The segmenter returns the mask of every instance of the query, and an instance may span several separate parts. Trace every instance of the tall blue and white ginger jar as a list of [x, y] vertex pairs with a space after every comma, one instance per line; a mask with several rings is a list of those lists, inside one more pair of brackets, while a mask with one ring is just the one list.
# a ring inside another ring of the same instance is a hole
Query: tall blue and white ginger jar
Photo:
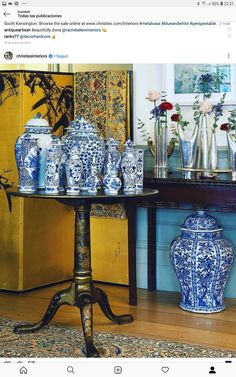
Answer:
[[33, 193], [37, 191], [38, 182], [39, 162], [39, 149], [37, 143], [38, 139], [30, 136], [26, 136], [22, 139], [21, 146], [21, 154], [19, 164], [19, 191], [23, 193]]
[[95, 127], [89, 123], [85, 121], [85, 119], [79, 116], [75, 121], [70, 122], [70, 126], [67, 128], [67, 134], [64, 139], [65, 151], [68, 158], [70, 151], [73, 147], [77, 147], [79, 150], [80, 159], [82, 164], [82, 171], [80, 185], [80, 190], [88, 190], [91, 188], [85, 184], [89, 181], [89, 177], [93, 175], [92, 171], [92, 167], [95, 162], [97, 174], [100, 182], [103, 168], [105, 153], [105, 146], [104, 141], [102, 137], [98, 136]]
[[22, 143], [22, 139], [26, 137], [31, 136], [38, 139], [39, 155], [39, 171], [38, 188], [41, 189], [45, 188], [45, 169], [46, 151], [46, 147], [52, 142], [51, 128], [49, 125], [47, 120], [42, 118], [41, 114], [37, 113], [34, 117], [27, 122], [25, 126], [26, 131], [23, 135], [19, 136], [16, 142], [15, 147], [15, 155], [17, 167], [19, 172], [20, 167], [21, 155]]
[[180, 307], [185, 310], [198, 313], [212, 313], [219, 312], [225, 309], [224, 300], [224, 291], [234, 259], [234, 251], [231, 242], [223, 238], [221, 233], [222, 229], [215, 218], [207, 214], [203, 211], [197, 211], [197, 213], [187, 217], [184, 223], [181, 227], [182, 231], [182, 235], [177, 237], [171, 244], [170, 256], [171, 262], [177, 275], [181, 287], [182, 295]]

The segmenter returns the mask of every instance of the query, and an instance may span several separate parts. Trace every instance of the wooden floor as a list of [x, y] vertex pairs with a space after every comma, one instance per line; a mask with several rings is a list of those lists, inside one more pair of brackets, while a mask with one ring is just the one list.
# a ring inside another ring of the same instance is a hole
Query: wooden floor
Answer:
[[[142, 289], [138, 290], [138, 303], [137, 307], [128, 306], [128, 289], [124, 287], [115, 286], [107, 285], [99, 285], [107, 292], [111, 306], [115, 314], [122, 314], [129, 313], [134, 316], [134, 323], [122, 325], [117, 325], [111, 322], [102, 314], [98, 305], [94, 305], [94, 330], [123, 334], [170, 340], [209, 346], [222, 349], [228, 349], [236, 351], [236, 300], [230, 299], [226, 300], [226, 310], [220, 313], [204, 315], [205, 314], [195, 314], [183, 311], [178, 306], [179, 297], [177, 293], [163, 292], [150, 292]], [[38, 321], [44, 313], [50, 299], [54, 293], [63, 288], [69, 286], [67, 282], [21, 294], [0, 292], [0, 316], [13, 319], [32, 322]], [[66, 306], [62, 306], [59, 310], [53, 320], [53, 322], [61, 325], [67, 326], [80, 327], [80, 313], [78, 308]]]

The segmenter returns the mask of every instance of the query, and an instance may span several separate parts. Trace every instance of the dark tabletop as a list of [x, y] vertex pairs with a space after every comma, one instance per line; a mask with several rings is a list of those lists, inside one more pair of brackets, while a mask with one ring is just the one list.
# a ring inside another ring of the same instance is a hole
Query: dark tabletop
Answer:
[[23, 193], [19, 192], [17, 188], [12, 188], [7, 192], [12, 196], [16, 196], [26, 198], [52, 199], [58, 200], [58, 201], [70, 204], [77, 202], [104, 203], [114, 203], [123, 202], [131, 200], [138, 200], [142, 198], [152, 197], [158, 194], [158, 190], [154, 189], [150, 189], [148, 188], [143, 190], [142, 192], [130, 193], [127, 194], [120, 190], [117, 195], [113, 194], [105, 194], [104, 190], [98, 190], [96, 194], [89, 193], [88, 191], [82, 191], [77, 195], [66, 194], [66, 191], [62, 192], [58, 194], [46, 194], [44, 190], [41, 189], [34, 193]]

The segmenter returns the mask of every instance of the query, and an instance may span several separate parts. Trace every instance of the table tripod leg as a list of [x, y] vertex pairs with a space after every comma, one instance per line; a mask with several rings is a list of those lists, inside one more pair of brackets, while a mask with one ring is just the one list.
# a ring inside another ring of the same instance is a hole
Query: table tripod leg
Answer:
[[14, 333], [32, 333], [40, 329], [49, 323], [52, 319], [61, 305], [73, 305], [74, 303], [74, 287], [73, 285], [68, 289], [67, 289], [57, 292], [53, 297], [42, 319], [38, 322], [34, 324], [23, 325], [19, 325], [14, 328]]
[[118, 324], [123, 324], [133, 322], [133, 317], [129, 314], [119, 315], [115, 315], [112, 311], [107, 296], [103, 290], [99, 288], [94, 288], [93, 293], [93, 297], [94, 303], [98, 303], [102, 311], [107, 318], [112, 321]]
[[89, 301], [89, 303], [82, 299], [80, 303], [80, 307], [81, 317], [82, 324], [84, 337], [86, 350], [86, 357], [99, 357], [99, 354], [93, 343], [93, 310], [92, 305]]

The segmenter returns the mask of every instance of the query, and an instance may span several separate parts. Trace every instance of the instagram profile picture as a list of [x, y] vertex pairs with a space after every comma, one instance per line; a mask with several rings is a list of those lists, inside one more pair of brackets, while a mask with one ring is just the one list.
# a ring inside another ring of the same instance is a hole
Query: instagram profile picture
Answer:
[[4, 58], [7, 60], [11, 60], [13, 57], [13, 53], [10, 51], [8, 51], [4, 53]]

